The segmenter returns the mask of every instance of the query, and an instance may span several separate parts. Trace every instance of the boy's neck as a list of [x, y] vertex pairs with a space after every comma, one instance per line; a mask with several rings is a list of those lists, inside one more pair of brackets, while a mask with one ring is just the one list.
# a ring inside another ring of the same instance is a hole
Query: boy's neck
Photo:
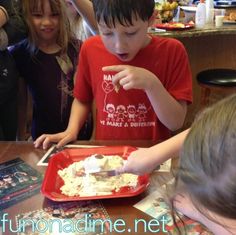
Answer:
[[150, 43], [152, 39], [153, 38], [149, 35], [147, 35], [147, 39], [145, 47], [150, 44]]

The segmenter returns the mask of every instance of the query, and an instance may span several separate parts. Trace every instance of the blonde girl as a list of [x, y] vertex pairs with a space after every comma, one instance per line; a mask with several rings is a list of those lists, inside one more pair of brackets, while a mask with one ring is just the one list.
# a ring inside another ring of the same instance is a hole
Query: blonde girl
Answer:
[[[63, 0], [22, 0], [23, 4], [23, 10], [27, 24], [29, 28], [29, 45], [32, 53], [44, 46], [45, 42], [50, 38], [51, 41], [49, 42], [51, 47], [54, 47], [54, 50], [60, 50], [60, 54], [66, 53], [68, 48], [68, 44], [74, 42], [73, 34], [71, 30], [70, 25], [69, 19], [66, 12], [66, 8], [65, 4]], [[47, 28], [47, 24], [52, 29], [55, 31], [48, 35], [43, 34], [43, 28]], [[42, 30], [42, 33], [39, 31]]]
[[180, 164], [177, 177], [177, 195], [174, 202], [176, 209], [187, 216], [200, 222], [210, 229], [215, 235], [221, 235], [236, 234], [236, 153], [236, 94], [219, 102], [204, 112], [194, 123], [184, 143], [180, 159]]

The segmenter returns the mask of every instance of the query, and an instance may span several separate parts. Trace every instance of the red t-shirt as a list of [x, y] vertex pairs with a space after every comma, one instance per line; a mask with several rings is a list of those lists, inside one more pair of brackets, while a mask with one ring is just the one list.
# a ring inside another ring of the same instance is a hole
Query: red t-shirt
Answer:
[[153, 37], [150, 43], [145, 48], [141, 49], [132, 61], [127, 62], [123, 62], [106, 50], [99, 35], [91, 38], [84, 42], [80, 52], [78, 73], [76, 79], [76, 84], [74, 90], [74, 95], [80, 102], [92, 102], [95, 98], [96, 106], [96, 139], [101, 140], [107, 140], [111, 139], [122, 140], [164, 140], [170, 136], [170, 132], [158, 119], [146, 94], [143, 90], [134, 89], [126, 91], [121, 88], [117, 94], [112, 83], [112, 76], [115, 72], [103, 72], [101, 67], [112, 65], [126, 64], [147, 69], [156, 75], [160, 80], [167, 91], [177, 100], [182, 100], [192, 103], [192, 80], [190, 68], [186, 51], [181, 43], [174, 39], [158, 37]]

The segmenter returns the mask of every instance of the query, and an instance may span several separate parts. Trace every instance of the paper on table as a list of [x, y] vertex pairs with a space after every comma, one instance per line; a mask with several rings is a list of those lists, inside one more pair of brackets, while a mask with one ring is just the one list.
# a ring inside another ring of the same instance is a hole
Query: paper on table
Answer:
[[14, 159], [0, 164], [0, 211], [10, 206], [34, 195], [40, 191], [41, 183], [43, 178], [42, 174], [33, 168], [21, 159], [19, 157]]
[[59, 149], [54, 145], [46, 152], [37, 164], [37, 166], [48, 166], [49, 159], [56, 153], [62, 151], [63, 149], [72, 148], [88, 148], [101, 147], [101, 146], [85, 145], [75, 145], [69, 144], [71, 145], [66, 145], [63, 147]]
[[[173, 222], [170, 211], [170, 208], [164, 199], [167, 196], [164, 196], [166, 189], [166, 184], [160, 187], [160, 188], [149, 195], [139, 202], [134, 205], [134, 207], [155, 218], [159, 220], [164, 216], [167, 221], [167, 224], [171, 226], [173, 225]], [[167, 186], [168, 185], [172, 184], [174, 181], [174, 179], [171, 180], [167, 182]]]
[[166, 161], [160, 165], [158, 171], [161, 172], [170, 172], [171, 168], [171, 161], [173, 160], [170, 159]]
[[[104, 207], [100, 201], [93, 201], [85, 200], [87, 201], [74, 202], [58, 203], [51, 201], [46, 201], [48, 205], [41, 209], [20, 214], [16, 216], [17, 227], [17, 231], [19, 235], [32, 235], [30, 234], [39, 235], [44, 234], [48, 235], [53, 234], [60, 234], [81, 235], [85, 234], [88, 235], [92, 235], [96, 234], [99, 235], [103, 234], [107, 234], [109, 225], [106, 221], [110, 219], [108, 214]], [[61, 228], [65, 232], [59, 232]], [[26, 221], [30, 221], [29, 223], [25, 222]], [[35, 228], [35, 224], [38, 226]]]

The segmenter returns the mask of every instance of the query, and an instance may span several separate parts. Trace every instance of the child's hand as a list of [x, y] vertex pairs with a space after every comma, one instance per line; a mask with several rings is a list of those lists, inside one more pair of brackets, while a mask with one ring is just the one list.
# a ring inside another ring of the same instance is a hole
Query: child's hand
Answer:
[[147, 90], [151, 88], [152, 88], [154, 83], [160, 83], [159, 79], [151, 72], [143, 68], [131, 66], [129, 65], [115, 65], [113, 66], [107, 66], [102, 68], [103, 71], [107, 71], [118, 72], [114, 75], [113, 80], [113, 84], [115, 85], [120, 84], [123, 88], [124, 90], [135, 89], [140, 89]]
[[149, 155], [148, 157], [148, 148], [140, 148], [140, 149], [135, 151], [131, 153], [123, 167], [117, 170], [118, 173], [131, 173], [139, 175], [141, 175], [152, 172], [155, 168], [156, 166], [151, 160]]
[[68, 143], [72, 141], [76, 140], [76, 135], [68, 131], [65, 131], [60, 133], [54, 134], [44, 134], [37, 138], [34, 142], [34, 144], [35, 148], [39, 148], [41, 145], [43, 149], [47, 149], [54, 143], [58, 143], [57, 146], [57, 148], [61, 148], [62, 147]]

